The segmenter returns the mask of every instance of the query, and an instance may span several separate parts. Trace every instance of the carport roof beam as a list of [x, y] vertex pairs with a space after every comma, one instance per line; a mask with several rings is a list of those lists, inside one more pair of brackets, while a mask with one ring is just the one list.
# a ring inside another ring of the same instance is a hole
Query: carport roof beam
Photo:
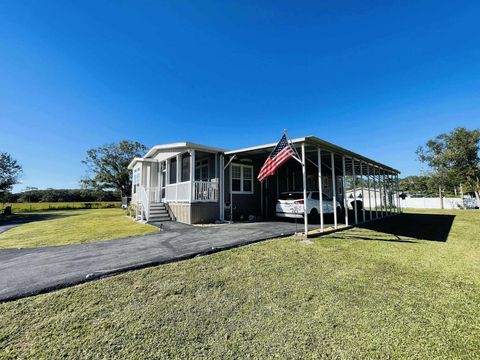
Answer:
[[[383, 164], [351, 151], [321, 139], [315, 136], [308, 136], [292, 139], [291, 143], [300, 145], [302, 144], [310, 145], [316, 149], [319, 147], [326, 151], [335, 153], [340, 156], [344, 155], [357, 160], [366, 162], [370, 164], [397, 174], [401, 172], [395, 169]], [[253, 153], [257, 154], [270, 153], [278, 143], [271, 143], [257, 146], [244, 148], [225, 152], [226, 155], [240, 154], [245, 153]]]

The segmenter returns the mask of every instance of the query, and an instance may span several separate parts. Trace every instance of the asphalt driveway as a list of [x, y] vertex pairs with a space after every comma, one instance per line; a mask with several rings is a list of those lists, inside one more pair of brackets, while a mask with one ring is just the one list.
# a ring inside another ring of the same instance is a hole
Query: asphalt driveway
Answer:
[[[121, 272], [175, 261], [272, 238], [292, 235], [296, 230], [295, 224], [287, 222], [265, 222], [232, 224], [213, 227], [194, 227], [173, 222], [165, 226], [166, 230], [157, 234], [84, 244], [30, 249], [0, 249], [0, 301], [12, 300], [53, 290]], [[300, 224], [297, 229], [302, 230]]]

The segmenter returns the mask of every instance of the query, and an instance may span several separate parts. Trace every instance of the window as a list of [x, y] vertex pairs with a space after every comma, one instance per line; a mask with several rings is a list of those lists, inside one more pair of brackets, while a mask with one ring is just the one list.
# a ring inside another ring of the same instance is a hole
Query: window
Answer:
[[181, 167], [181, 180], [182, 182], [189, 181], [190, 179], [190, 154], [186, 153], [183, 153], [181, 159], [182, 162]]
[[141, 169], [140, 166], [133, 169], [133, 178], [132, 182], [133, 186], [133, 193], [137, 193], [137, 189], [140, 185], [140, 173]]
[[253, 167], [249, 165], [231, 164], [231, 188], [233, 193], [246, 193], [253, 194]]
[[176, 158], [172, 158], [170, 161], [169, 174], [169, 184], [175, 184], [177, 181], [177, 162]]
[[209, 181], [209, 160], [208, 158], [206, 159], [201, 159], [196, 161], [195, 168], [195, 180], [198, 181]]

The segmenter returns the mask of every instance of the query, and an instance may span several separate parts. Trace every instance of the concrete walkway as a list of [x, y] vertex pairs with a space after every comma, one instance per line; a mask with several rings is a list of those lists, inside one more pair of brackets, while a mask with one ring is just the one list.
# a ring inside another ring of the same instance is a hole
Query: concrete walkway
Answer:
[[[194, 227], [173, 222], [165, 226], [165, 231], [158, 234], [84, 244], [30, 249], [0, 249], [0, 302], [42, 293], [80, 283], [104, 276], [131, 270], [189, 258], [196, 256], [272, 238], [291, 235], [296, 231], [295, 223], [283, 222], [267, 222], [232, 224], [213, 227]], [[300, 224], [297, 229], [303, 229]]]

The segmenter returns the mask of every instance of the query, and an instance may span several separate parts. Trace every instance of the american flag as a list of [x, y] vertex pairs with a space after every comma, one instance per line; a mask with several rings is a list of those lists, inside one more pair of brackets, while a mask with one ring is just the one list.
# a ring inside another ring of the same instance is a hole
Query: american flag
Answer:
[[280, 166], [293, 157], [295, 153], [288, 141], [286, 135], [283, 135], [282, 137], [273, 151], [269, 156], [261, 169], [257, 178], [261, 183], [268, 177], [274, 174]]

